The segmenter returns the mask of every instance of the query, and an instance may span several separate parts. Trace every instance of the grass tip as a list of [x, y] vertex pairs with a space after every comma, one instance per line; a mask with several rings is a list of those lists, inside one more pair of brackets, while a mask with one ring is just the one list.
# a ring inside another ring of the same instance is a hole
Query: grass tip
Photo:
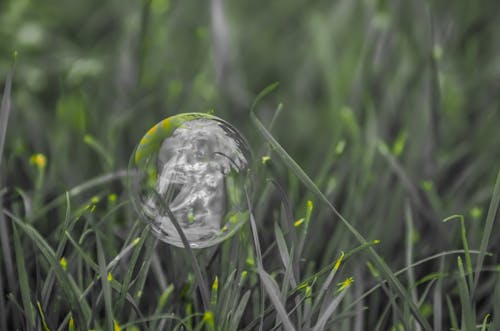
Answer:
[[294, 222], [294, 227], [299, 227], [305, 220], [305, 218], [301, 218], [297, 220]]
[[350, 287], [354, 282], [354, 278], [352, 277], [348, 277], [343, 281], [337, 284], [338, 288], [337, 292], [341, 292]]
[[344, 258], [345, 254], [342, 250], [340, 255], [341, 256], [337, 259], [334, 265], [334, 270], [338, 270]]
[[218, 278], [216, 275], [213, 283], [212, 285], [212, 289], [215, 291], [219, 290], [218, 289]]

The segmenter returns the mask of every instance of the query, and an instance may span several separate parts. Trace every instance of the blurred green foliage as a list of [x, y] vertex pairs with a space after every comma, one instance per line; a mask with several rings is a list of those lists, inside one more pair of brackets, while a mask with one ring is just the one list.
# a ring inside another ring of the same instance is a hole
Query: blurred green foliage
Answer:
[[[0, 177], [7, 188], [19, 188], [40, 203], [36, 208], [91, 178], [126, 168], [135, 145], [146, 130], [165, 117], [182, 112], [205, 112], [211, 109], [240, 129], [249, 139], [258, 161], [266, 154], [264, 143], [249, 120], [249, 108], [256, 94], [270, 83], [280, 81], [280, 88], [259, 105], [258, 112], [264, 123], [269, 124], [280, 101], [284, 105], [271, 132], [341, 211], [369, 240], [380, 239], [380, 253], [395, 269], [405, 265], [405, 205], [414, 210], [416, 257], [421, 258], [448, 249], [462, 248], [458, 227], [439, 221], [453, 214], [465, 214], [470, 248], [479, 248], [487, 210], [500, 162], [500, 2], [494, 0], [474, 1], [403, 0], [225, 1], [184, 1], [165, 0], [55, 1], [5, 0], [0, 3], [0, 83], [6, 79], [17, 51], [12, 93], [12, 104]], [[307, 236], [315, 239], [305, 245], [306, 264], [300, 266], [310, 274], [335, 260], [340, 249], [352, 248], [355, 243], [320, 204]], [[278, 159], [271, 153], [272, 171], [289, 198], [295, 215], [303, 215], [308, 192]], [[280, 217], [280, 194], [273, 193], [266, 204], [276, 208], [258, 207], [258, 220], [264, 248], [273, 241], [272, 220]], [[477, 315], [482, 316], [493, 308], [491, 293], [496, 276], [487, 274]], [[63, 222], [64, 206], [53, 217], [36, 221], [35, 227], [49, 238], [52, 222]], [[494, 254], [491, 263], [499, 263], [500, 228], [496, 222], [488, 248]], [[43, 181], [29, 160], [34, 153], [43, 153], [47, 158]], [[109, 231], [119, 233], [122, 225], [131, 228], [135, 220], [128, 212]], [[126, 199], [122, 185], [114, 186], [98, 194], [118, 192]], [[117, 253], [116, 241], [103, 242], [106, 251]], [[264, 184], [266, 175], [256, 178], [257, 186]], [[367, 322], [377, 321], [377, 317], [368, 312]], [[382, 294], [366, 304], [376, 306]], [[431, 267], [421, 273], [438, 272]]]

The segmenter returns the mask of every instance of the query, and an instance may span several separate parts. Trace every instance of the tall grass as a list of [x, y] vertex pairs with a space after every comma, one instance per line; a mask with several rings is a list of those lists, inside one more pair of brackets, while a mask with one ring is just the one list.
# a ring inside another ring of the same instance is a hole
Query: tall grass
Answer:
[[[0, 109], [0, 330], [451, 330], [498, 330], [500, 326], [499, 228], [500, 178], [500, 103], [498, 99], [500, 24], [495, 15], [500, 9], [496, 2], [382, 1], [349, 1], [225, 2], [218, 0], [202, 2], [156, 0], [64, 3], [50, 1], [38, 4], [23, 0], [0, 3], [0, 78], [3, 93]], [[150, 125], [174, 113], [212, 110], [239, 128], [253, 145], [253, 184], [247, 200], [252, 212], [249, 222], [232, 238], [215, 247], [199, 250], [176, 248], [160, 242], [133, 211], [126, 188], [127, 164], [135, 144]], [[12, 51], [17, 50], [15, 73], [12, 64]]]

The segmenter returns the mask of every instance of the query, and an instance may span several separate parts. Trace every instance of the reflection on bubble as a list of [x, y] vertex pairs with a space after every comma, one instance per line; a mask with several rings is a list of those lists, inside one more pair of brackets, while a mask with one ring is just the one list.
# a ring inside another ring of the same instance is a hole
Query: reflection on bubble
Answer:
[[[249, 173], [250, 151], [244, 138], [228, 123], [212, 115], [195, 113], [177, 115], [163, 120], [148, 131], [137, 147], [131, 162], [131, 191], [134, 205], [142, 218], [151, 224], [153, 229], [161, 240], [179, 247], [184, 247], [174, 223], [176, 221], [182, 229], [191, 247], [201, 248], [213, 245], [227, 238], [235, 232], [248, 218], [248, 209], [245, 192], [250, 182]], [[167, 213], [167, 205], [171, 213]]]

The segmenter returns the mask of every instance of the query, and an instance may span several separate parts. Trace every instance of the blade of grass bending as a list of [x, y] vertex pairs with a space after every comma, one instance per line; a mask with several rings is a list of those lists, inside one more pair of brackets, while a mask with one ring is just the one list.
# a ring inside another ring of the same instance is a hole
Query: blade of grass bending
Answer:
[[209, 291], [197, 259], [185, 235], [176, 218], [168, 206], [165, 202], [164, 207], [167, 214], [178, 233], [185, 248], [190, 256], [192, 260], [195, 273], [200, 291], [203, 304], [205, 311], [209, 311]]
[[50, 331], [50, 328], [47, 323], [44, 311], [43, 310], [40, 302], [38, 300], [37, 302], [37, 306], [40, 318], [41, 318], [41, 320], [43, 328], [44, 331]]
[[247, 290], [243, 295], [241, 298], [239, 303], [231, 318], [231, 329], [236, 330], [237, 330], [240, 323], [241, 318], [244, 312], [248, 302], [251, 294], [251, 290]]
[[114, 180], [129, 176], [127, 170], [120, 170], [114, 172], [99, 176], [91, 179], [86, 182], [75, 187], [63, 194], [57, 197], [46, 204], [41, 208], [38, 211], [34, 216], [34, 220], [35, 219], [43, 215], [53, 208], [59, 205], [66, 197], [66, 193], [68, 193], [70, 197], [76, 196], [90, 189], [100, 185], [106, 184]]
[[[106, 329], [111, 330], [113, 329], [113, 323], [114, 319], [111, 299], [111, 292], [105, 258], [101, 240], [97, 232], [96, 233], [97, 254], [98, 262], [98, 268], [100, 276], [104, 301], [106, 316]], [[96, 312], [93, 313], [97, 316]]]
[[[273, 147], [282, 160], [293, 173], [299, 178], [301, 182], [329, 207], [361, 244], [368, 242], [340, 213], [314, 183], [309, 177], [274, 138], [265, 127], [255, 114], [252, 107], [250, 115], [252, 122], [260, 133]], [[423, 317], [415, 303], [394, 275], [388, 266], [385, 262], [371, 246], [368, 250], [373, 259], [383, 276], [387, 280], [389, 284], [402, 299], [408, 302], [411, 312], [422, 327], [427, 331], [433, 330], [427, 320]]]
[[471, 295], [474, 296], [475, 290], [477, 288], [479, 277], [484, 261], [486, 251], [493, 227], [494, 222], [496, 214], [498, 210], [500, 201], [500, 171], [498, 171], [496, 182], [494, 188], [493, 193], [488, 212], [486, 219], [486, 223], [484, 229], [483, 234], [480, 245], [480, 253], [477, 262], [475, 273], [474, 285], [471, 291]]
[[55, 256], [55, 253], [51, 247], [35, 229], [18, 218], [3, 208], [3, 212], [13, 220], [30, 238], [36, 245], [54, 270], [69, 303], [71, 308], [75, 311], [76, 324], [79, 329], [87, 329], [87, 325], [90, 320], [91, 310], [87, 303], [79, 298], [81, 294], [80, 291], [73, 280], [71, 276], [66, 273]]
[[469, 251], [470, 251], [467, 238], [465, 224], [464, 216], [462, 215], [451, 215], [443, 220], [442, 222], [447, 222], [451, 220], [456, 218], [460, 221], [461, 233], [462, 243], [464, 248], [465, 254], [466, 269], [467, 279], [468, 279], [470, 288], [472, 289], [474, 280], [473, 279], [473, 272], [471, 258]]
[[32, 303], [30, 297], [31, 290], [29, 285], [25, 262], [24, 252], [18, 232], [15, 225], [12, 226], [13, 234], [15, 254], [18, 274], [19, 286], [26, 319], [26, 325], [30, 328], [35, 328], [35, 311]]
[[285, 308], [279, 297], [279, 291], [278, 286], [274, 280], [262, 267], [263, 266], [258, 266], [257, 270], [263, 285], [277, 313], [277, 315], [281, 321], [285, 330], [291, 330], [291, 331], [295, 330], [289, 318]]
[[317, 322], [315, 326], [314, 326], [312, 330], [315, 331], [322, 331], [324, 328], [328, 320], [334, 312], [343, 299], [347, 292], [347, 289], [344, 289], [328, 306], [323, 314], [319, 317]]

